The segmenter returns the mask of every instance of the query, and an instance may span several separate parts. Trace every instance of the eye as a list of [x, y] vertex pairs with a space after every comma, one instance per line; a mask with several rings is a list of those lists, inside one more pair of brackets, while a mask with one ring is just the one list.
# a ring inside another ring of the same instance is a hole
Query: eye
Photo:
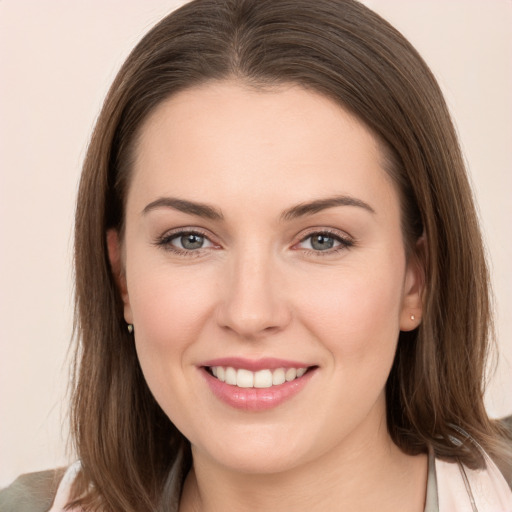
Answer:
[[190, 232], [176, 235], [169, 241], [171, 245], [180, 249], [189, 250], [195, 250], [214, 245], [203, 235], [198, 233]]
[[182, 255], [190, 255], [194, 253], [200, 253], [202, 249], [217, 247], [206, 235], [197, 231], [185, 230], [168, 233], [156, 240], [156, 245], [162, 247], [166, 250]]
[[312, 252], [329, 252], [331, 253], [351, 247], [353, 245], [353, 241], [340, 235], [329, 232], [314, 232], [302, 239], [298, 246]]

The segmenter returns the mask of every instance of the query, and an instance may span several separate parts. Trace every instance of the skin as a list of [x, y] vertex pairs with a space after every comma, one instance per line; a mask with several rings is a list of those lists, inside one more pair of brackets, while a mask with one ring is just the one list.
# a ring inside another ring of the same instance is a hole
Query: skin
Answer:
[[[363, 124], [327, 98], [294, 86], [255, 90], [233, 81], [206, 84], [177, 94], [160, 105], [143, 125], [136, 149], [132, 180], [127, 199], [125, 232], [122, 241], [115, 231], [108, 234], [110, 255], [124, 301], [126, 322], [134, 324], [137, 353], [148, 385], [163, 410], [191, 442], [194, 465], [185, 483], [180, 510], [309, 510], [424, 510], [427, 458], [404, 455], [391, 440], [386, 429], [384, 388], [394, 357], [399, 331], [417, 328], [421, 315], [422, 270], [414, 256], [406, 257], [400, 225], [400, 208], [397, 190], [382, 166], [378, 142]], [[203, 361], [227, 356], [254, 359], [273, 356], [317, 366], [307, 385], [297, 395], [275, 408], [257, 412], [234, 409], [212, 395], [199, 368]], [[348, 196], [369, 206], [338, 205], [283, 220], [282, 213], [297, 205], [336, 196]], [[161, 205], [147, 206], [165, 196], [207, 204], [222, 213], [223, 221]], [[203, 247], [184, 251], [179, 235], [172, 238], [181, 227], [205, 234]], [[308, 235], [326, 232], [333, 249], [319, 250]]]

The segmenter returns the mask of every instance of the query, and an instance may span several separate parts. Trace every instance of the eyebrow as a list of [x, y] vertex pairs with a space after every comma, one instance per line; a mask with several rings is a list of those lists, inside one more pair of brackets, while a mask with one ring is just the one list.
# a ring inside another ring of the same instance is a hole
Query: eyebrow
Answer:
[[310, 202], [301, 203], [291, 208], [284, 211], [281, 216], [282, 220], [287, 221], [308, 215], [314, 214], [329, 208], [340, 206], [349, 206], [362, 208], [375, 215], [375, 210], [368, 204], [360, 199], [345, 195], [340, 195], [322, 199], [315, 200]]
[[[345, 195], [340, 195], [311, 201], [298, 204], [282, 212], [281, 217], [281, 221], [289, 221], [301, 217], [314, 214], [327, 209], [340, 206], [347, 206], [358, 207], [366, 210], [375, 215], [375, 210], [368, 204], [360, 199]], [[169, 197], [161, 197], [147, 205], [142, 212], [144, 215], [153, 210], [160, 208], [171, 208], [189, 214], [213, 220], [221, 221], [225, 218], [220, 210], [205, 203], [195, 202], [177, 198]]]
[[194, 202], [171, 197], [162, 197], [148, 204], [144, 209], [142, 213], [145, 214], [155, 209], [162, 208], [170, 208], [189, 214], [213, 220], [224, 220], [224, 217], [221, 211], [205, 203]]

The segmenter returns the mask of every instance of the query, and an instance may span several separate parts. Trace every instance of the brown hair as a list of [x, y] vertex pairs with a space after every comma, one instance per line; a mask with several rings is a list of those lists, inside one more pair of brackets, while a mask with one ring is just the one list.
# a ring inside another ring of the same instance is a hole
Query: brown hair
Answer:
[[412, 333], [401, 333], [386, 391], [388, 427], [393, 440], [404, 451], [415, 455], [432, 446], [438, 456], [458, 459], [472, 467], [485, 466], [478, 444], [494, 456], [500, 455], [500, 429], [487, 416], [483, 401], [484, 374], [491, 328], [488, 275], [476, 213], [456, 135], [440, 89], [426, 64], [403, 36], [376, 14], [354, 0], [195, 0], [166, 17], [147, 34], [128, 57], [110, 89], [94, 131], [84, 164], [77, 203], [75, 245], [77, 354], [71, 427], [82, 466], [82, 484], [89, 486], [81, 503], [87, 509], [101, 508], [106, 511], [153, 511], [159, 502], [167, 474], [179, 450], [188, 445], [152, 397], [140, 370], [132, 337], [127, 333], [120, 296], [108, 260], [105, 234], [110, 227], [122, 232], [124, 209], [136, 136], [145, 119], [162, 101], [178, 91], [209, 81], [234, 78], [257, 88], [292, 82], [330, 97], [357, 116], [373, 131], [386, 150], [388, 169], [401, 195], [404, 240], [410, 251], [423, 232], [427, 242], [424, 257], [426, 284], [422, 325]]

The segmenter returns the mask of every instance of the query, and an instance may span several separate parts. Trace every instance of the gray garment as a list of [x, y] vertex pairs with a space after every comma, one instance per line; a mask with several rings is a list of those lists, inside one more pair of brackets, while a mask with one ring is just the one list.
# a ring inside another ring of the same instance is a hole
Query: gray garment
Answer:
[[66, 468], [61, 468], [54, 470], [37, 472], [23, 475], [19, 477], [8, 487], [0, 491], [0, 512], [47, 512], [51, 506], [59, 484], [65, 472]]
[[435, 465], [435, 457], [434, 453], [432, 449], [429, 450], [427, 483], [426, 496], [425, 507], [424, 512], [439, 512], [438, 494], [437, 485], [437, 479]]

